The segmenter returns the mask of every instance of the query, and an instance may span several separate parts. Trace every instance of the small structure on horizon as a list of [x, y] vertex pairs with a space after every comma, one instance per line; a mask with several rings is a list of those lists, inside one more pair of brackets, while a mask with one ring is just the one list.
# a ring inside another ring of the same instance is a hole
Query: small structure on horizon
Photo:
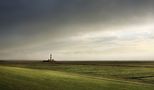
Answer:
[[54, 62], [53, 56], [51, 52], [49, 59], [47, 60], [50, 62]]
[[47, 60], [42, 61], [45, 62], [50, 62], [54, 63], [55, 61], [53, 58], [52, 52], [49, 56], [49, 59]]

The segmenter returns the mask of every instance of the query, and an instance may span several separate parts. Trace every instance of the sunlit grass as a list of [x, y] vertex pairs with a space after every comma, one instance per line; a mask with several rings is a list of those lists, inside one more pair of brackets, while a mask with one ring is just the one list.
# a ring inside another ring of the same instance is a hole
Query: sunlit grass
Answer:
[[0, 67], [0, 88], [3, 90], [43, 90], [83, 90], [115, 90], [113, 89], [120, 90], [153, 90], [154, 87], [150, 85], [136, 84], [129, 82], [124, 82], [116, 80], [110, 80], [91, 77], [85, 75], [77, 74], [61, 71], [57, 71], [41, 69], [32, 69], [15, 67], [1, 66]]

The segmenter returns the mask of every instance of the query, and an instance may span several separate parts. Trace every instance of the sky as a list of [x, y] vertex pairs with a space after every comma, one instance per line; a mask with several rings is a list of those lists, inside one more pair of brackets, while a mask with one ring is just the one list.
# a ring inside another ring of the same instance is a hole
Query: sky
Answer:
[[48, 59], [51, 52], [56, 60], [154, 60], [154, 0], [0, 0], [0, 60], [41, 60]]

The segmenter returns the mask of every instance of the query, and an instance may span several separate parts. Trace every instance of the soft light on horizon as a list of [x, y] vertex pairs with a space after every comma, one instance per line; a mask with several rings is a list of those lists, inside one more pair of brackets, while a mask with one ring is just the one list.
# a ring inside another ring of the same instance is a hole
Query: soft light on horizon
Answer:
[[30, 0], [24, 1], [20, 1], [16, 0], [9, 3], [7, 1], [1, 1], [0, 7], [1, 11], [0, 20], [0, 39], [1, 43], [0, 48], [0, 59], [37, 60], [41, 60], [48, 59], [49, 53], [53, 53], [54, 59], [57, 60], [154, 60], [154, 55], [153, 57], [154, 49], [154, 10], [153, 12], [154, 5], [154, 1], [150, 0], [122, 0], [109, 0], [111, 1], [103, 0], [94, 1], [82, 0], [67, 0], [62, 2], [61, 0], [32, 1]]

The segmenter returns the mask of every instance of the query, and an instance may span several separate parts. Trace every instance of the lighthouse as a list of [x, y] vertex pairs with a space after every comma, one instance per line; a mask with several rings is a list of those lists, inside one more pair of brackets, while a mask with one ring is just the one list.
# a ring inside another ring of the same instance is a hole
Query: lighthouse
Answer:
[[49, 62], [50, 61], [52, 61], [52, 54], [50, 54]]
[[47, 60], [43, 60], [43, 62], [48, 62], [55, 63], [55, 59], [54, 61], [53, 56], [51, 52], [49, 55], [49, 59]]
[[53, 56], [52, 53], [51, 53], [48, 60], [50, 62], [54, 62]]

